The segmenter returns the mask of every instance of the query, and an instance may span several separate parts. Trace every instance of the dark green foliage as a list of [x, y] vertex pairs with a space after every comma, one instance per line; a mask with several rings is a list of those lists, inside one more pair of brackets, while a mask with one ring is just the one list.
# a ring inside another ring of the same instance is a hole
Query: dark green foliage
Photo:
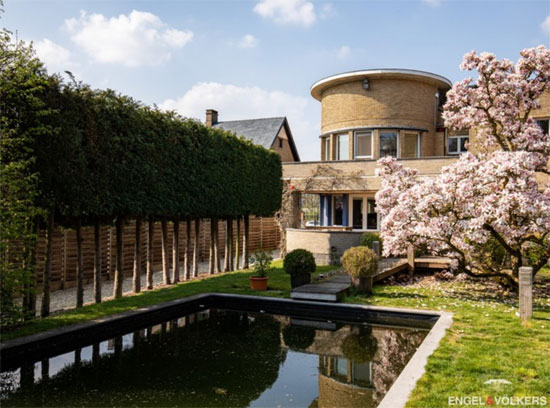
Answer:
[[361, 244], [359, 245], [368, 247], [372, 249], [372, 246], [373, 242], [378, 241], [380, 246], [380, 252], [382, 252], [382, 240], [378, 232], [365, 232], [361, 234], [360, 243]]
[[38, 194], [38, 175], [35, 168], [36, 158], [33, 153], [34, 140], [53, 136], [56, 132], [48, 124], [52, 111], [45, 101], [51, 88], [55, 86], [55, 78], [48, 77], [40, 61], [34, 58], [33, 50], [22, 43], [12, 44], [9, 32], [3, 30], [0, 35], [0, 225], [0, 310], [2, 327], [15, 324], [23, 317], [24, 311], [14, 299], [20, 297], [30, 295], [33, 290], [34, 259], [36, 236], [34, 219], [41, 212], [35, 204]]
[[284, 268], [287, 273], [293, 276], [298, 275], [308, 275], [314, 272], [316, 268], [315, 260], [313, 255], [310, 251], [303, 249], [295, 249], [287, 254], [284, 260]]
[[[110, 224], [116, 219], [149, 218], [153, 219], [214, 218], [240, 217], [246, 215], [271, 216], [280, 208], [282, 189], [280, 157], [275, 153], [222, 130], [209, 128], [197, 121], [183, 118], [175, 113], [147, 107], [131, 98], [109, 90], [95, 90], [74, 80], [67, 85], [58, 77], [48, 75], [30, 47], [22, 43], [15, 47], [8, 33], [4, 32], [1, 39], [0, 72], [0, 116], [2, 132], [2, 192], [1, 203], [2, 301], [8, 301], [14, 296], [4, 295], [29, 285], [23, 278], [32, 263], [29, 258], [35, 241], [33, 226], [36, 219], [45, 219], [47, 211], [55, 211], [55, 224], [73, 229], [76, 225]], [[9, 305], [3, 305], [2, 310], [10, 310]]]
[[315, 329], [308, 327], [304, 327], [296, 326], [289, 324], [283, 328], [283, 339], [286, 345], [291, 349], [297, 351], [304, 351], [313, 344], [315, 337]]
[[364, 363], [372, 360], [377, 350], [378, 344], [377, 340], [372, 334], [372, 328], [370, 327], [360, 328], [358, 333], [351, 333], [343, 340], [341, 348], [343, 353], [346, 358], [356, 363]]

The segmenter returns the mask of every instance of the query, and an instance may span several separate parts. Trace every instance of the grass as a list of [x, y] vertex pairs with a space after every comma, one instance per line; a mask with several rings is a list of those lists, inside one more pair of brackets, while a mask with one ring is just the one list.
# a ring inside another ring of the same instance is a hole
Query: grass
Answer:
[[[383, 306], [448, 311], [454, 313], [454, 322], [436, 351], [429, 358], [425, 373], [413, 392], [406, 407], [448, 407], [448, 397], [480, 396], [484, 401], [489, 396], [545, 396], [550, 402], [550, 267], [537, 274], [538, 291], [534, 303], [534, 318], [522, 325], [517, 315], [517, 294], [504, 292], [497, 287], [481, 282], [446, 282], [436, 281], [431, 277], [418, 278], [414, 284], [396, 284], [376, 285], [372, 297], [354, 296], [346, 297], [345, 302]], [[2, 340], [27, 335], [116, 313], [205, 292], [220, 292], [281, 297], [288, 297], [290, 292], [289, 276], [283, 272], [281, 262], [274, 263], [276, 270], [270, 274], [269, 290], [263, 293], [250, 291], [248, 281], [251, 271], [233, 272], [143, 293], [136, 295], [85, 307], [31, 322], [11, 332], [2, 333]], [[503, 379], [510, 381], [511, 385], [485, 385], [484, 382], [491, 379]], [[319, 267], [316, 274], [328, 271], [334, 267]]]
[[[251, 270], [226, 273], [210, 276], [199, 280], [195, 280], [149, 291], [145, 291], [138, 294], [87, 306], [52, 315], [46, 318], [33, 320], [12, 330], [0, 332], [0, 342], [15, 338], [29, 335], [114, 314], [129, 310], [132, 310], [197, 294], [209, 292], [217, 292], [276, 297], [290, 297], [290, 278], [284, 271], [282, 267], [282, 260], [273, 261], [274, 270], [269, 274], [268, 291], [260, 292], [251, 290], [248, 278], [254, 274]], [[313, 276], [335, 269], [335, 266], [319, 266]]]
[[[406, 407], [449, 407], [448, 397], [479, 396], [485, 401], [488, 396], [544, 396], [550, 402], [550, 290], [550, 267], [537, 275], [538, 285], [546, 288], [545, 292], [534, 300], [534, 317], [527, 323], [522, 325], [517, 314], [517, 294], [507, 293], [479, 282], [436, 282], [431, 278], [431, 284], [395, 285], [375, 286], [373, 296], [369, 298], [354, 296], [347, 298], [346, 302], [374, 305], [448, 311], [454, 313], [453, 324], [435, 352], [429, 358], [425, 373], [418, 383]], [[503, 379], [510, 381], [511, 385], [484, 385], [489, 379]]]

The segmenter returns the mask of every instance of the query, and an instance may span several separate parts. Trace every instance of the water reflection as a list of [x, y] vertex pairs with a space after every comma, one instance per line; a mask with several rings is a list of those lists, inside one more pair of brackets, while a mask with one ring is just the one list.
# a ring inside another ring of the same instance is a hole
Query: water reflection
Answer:
[[298, 320], [283, 316], [261, 315], [210, 309], [100, 342], [42, 361], [26, 363], [16, 370], [2, 373], [0, 380], [0, 401], [2, 406], [192, 406], [262, 406], [373, 407], [378, 404], [424, 337], [424, 331]]

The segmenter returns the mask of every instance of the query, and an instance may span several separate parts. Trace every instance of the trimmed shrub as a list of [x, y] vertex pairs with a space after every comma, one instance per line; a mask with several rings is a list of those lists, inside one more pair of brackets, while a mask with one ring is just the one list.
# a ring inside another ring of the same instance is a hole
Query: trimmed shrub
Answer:
[[379, 233], [375, 232], [365, 232], [361, 234], [360, 242], [360, 246], [365, 246], [372, 249], [372, 246], [373, 242], [378, 241], [380, 246], [380, 252], [382, 252], [382, 238], [381, 238]]
[[351, 333], [343, 340], [341, 348], [344, 355], [347, 359], [356, 363], [364, 363], [372, 360], [376, 352], [378, 345], [376, 338], [372, 336], [372, 330], [369, 326], [368, 328], [361, 328], [358, 333]]
[[370, 277], [376, 274], [378, 269], [378, 258], [374, 251], [367, 247], [360, 246], [358, 247], [352, 247], [345, 251], [341, 259], [341, 262], [344, 269], [352, 278], [363, 278]]
[[287, 254], [284, 260], [284, 266], [285, 272], [291, 275], [291, 286], [294, 288], [311, 282], [311, 275], [316, 269], [316, 265], [314, 257], [312, 253], [304, 249], [296, 249]]
[[283, 338], [285, 343], [290, 349], [300, 351], [306, 350], [313, 343], [315, 336], [315, 329], [307, 327], [294, 326], [292, 325], [288, 325], [282, 329]]

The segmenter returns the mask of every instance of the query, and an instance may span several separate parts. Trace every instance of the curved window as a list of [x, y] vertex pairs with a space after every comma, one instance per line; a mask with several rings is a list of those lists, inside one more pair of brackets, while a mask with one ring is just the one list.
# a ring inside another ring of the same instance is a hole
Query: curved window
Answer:
[[372, 131], [356, 131], [355, 134], [355, 147], [354, 151], [355, 158], [372, 158]]
[[349, 139], [348, 134], [339, 134], [341, 135], [337, 135], [337, 160], [349, 160]]
[[380, 157], [384, 157], [388, 156], [397, 157], [397, 133], [392, 131], [388, 132], [389, 131], [380, 131], [379, 136], [380, 153]]

